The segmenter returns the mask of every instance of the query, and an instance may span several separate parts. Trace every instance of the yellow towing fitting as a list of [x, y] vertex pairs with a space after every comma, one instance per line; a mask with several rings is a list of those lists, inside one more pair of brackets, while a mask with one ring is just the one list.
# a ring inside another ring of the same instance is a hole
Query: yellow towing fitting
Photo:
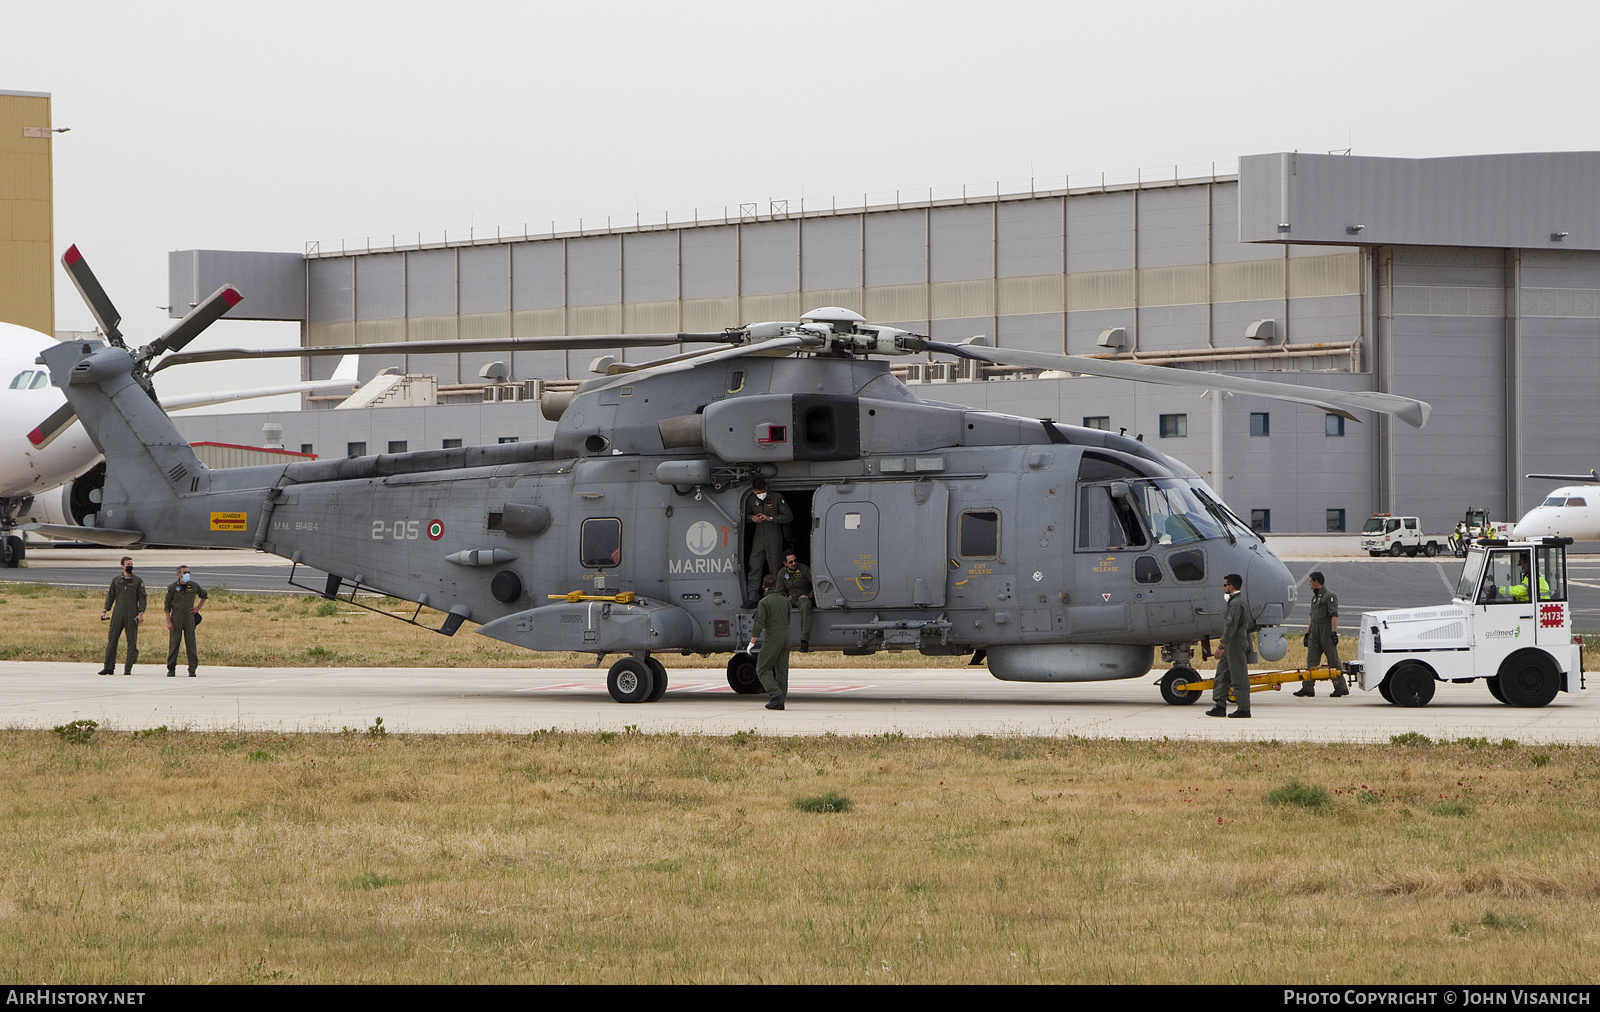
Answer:
[[[1171, 705], [1189, 705], [1199, 700], [1203, 692], [1214, 688], [1214, 678], [1200, 678], [1199, 673], [1192, 669], [1175, 667], [1165, 672], [1157, 682], [1164, 700]], [[1339, 668], [1328, 666], [1253, 673], [1249, 676], [1250, 692], [1279, 691], [1283, 683], [1322, 680], [1331, 680], [1343, 673]]]

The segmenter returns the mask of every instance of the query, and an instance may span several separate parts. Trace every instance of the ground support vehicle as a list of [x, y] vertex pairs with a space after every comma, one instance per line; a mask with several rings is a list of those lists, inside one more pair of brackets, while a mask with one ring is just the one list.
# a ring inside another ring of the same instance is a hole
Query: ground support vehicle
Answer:
[[1397, 557], [1403, 554], [1414, 558], [1420, 552], [1428, 557], [1435, 557], [1448, 543], [1446, 536], [1423, 534], [1418, 516], [1395, 516], [1385, 513], [1375, 513], [1362, 528], [1361, 547], [1374, 557], [1385, 555]]
[[[1203, 691], [1214, 688], [1214, 679], [1204, 678], [1195, 670], [1184, 667], [1174, 667], [1167, 670], [1157, 682], [1164, 700], [1170, 705], [1188, 705], [1200, 700]], [[1284, 683], [1300, 683], [1307, 680], [1331, 680], [1342, 673], [1339, 669], [1327, 666], [1313, 668], [1251, 673], [1249, 680], [1252, 694], [1259, 691], [1278, 691]]]
[[1513, 707], [1541, 707], [1551, 702], [1559, 691], [1574, 692], [1584, 688], [1580, 637], [1572, 636], [1570, 607], [1567, 598], [1566, 549], [1572, 538], [1542, 538], [1525, 541], [1479, 540], [1470, 545], [1451, 603], [1431, 607], [1363, 613], [1356, 659], [1344, 665], [1351, 681], [1397, 705], [1419, 707], [1431, 701], [1438, 681], [1464, 683], [1483, 678], [1494, 698]]

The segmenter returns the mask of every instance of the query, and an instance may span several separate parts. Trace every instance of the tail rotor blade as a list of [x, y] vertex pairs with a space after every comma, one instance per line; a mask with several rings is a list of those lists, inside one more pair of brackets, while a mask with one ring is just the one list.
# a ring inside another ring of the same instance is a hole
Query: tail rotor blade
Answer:
[[153, 357], [167, 351], [176, 351], [183, 348], [209, 326], [241, 301], [242, 297], [237, 288], [231, 285], [224, 285], [193, 309], [182, 319], [148, 347], [148, 356]]
[[101, 330], [112, 344], [119, 347], [125, 347], [123, 337], [118, 327], [121, 317], [78, 249], [74, 243], [62, 256], [62, 263], [91, 312]]
[[29, 443], [38, 450], [48, 445], [78, 419], [70, 403], [61, 405], [43, 422], [28, 434]]

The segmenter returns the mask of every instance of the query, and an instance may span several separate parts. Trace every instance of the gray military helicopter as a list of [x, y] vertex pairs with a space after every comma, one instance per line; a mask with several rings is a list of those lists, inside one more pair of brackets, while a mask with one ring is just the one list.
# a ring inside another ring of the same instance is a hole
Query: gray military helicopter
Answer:
[[[665, 656], [728, 652], [727, 680], [737, 693], [760, 692], [751, 655], [744, 500], [758, 474], [793, 507], [792, 546], [812, 567], [815, 590], [813, 646], [859, 656], [889, 649], [971, 657], [1002, 680], [1063, 683], [1144, 676], [1158, 651], [1174, 667], [1160, 684], [1170, 702], [1192, 702], [1200, 694], [1183, 692], [1197, 642], [1221, 634], [1223, 574], [1241, 572], [1264, 659], [1281, 659], [1297, 586], [1284, 565], [1189, 467], [1135, 439], [1104, 431], [920, 400], [891, 373], [886, 358], [931, 352], [999, 363], [1263, 395], [1317, 406], [1350, 419], [1353, 407], [1393, 414], [1420, 428], [1430, 406], [1391, 394], [1338, 392], [1127, 363], [935, 341], [827, 307], [794, 322], [759, 323], [718, 334], [515, 341], [516, 348], [723, 342], [641, 365], [596, 360], [601, 374], [542, 404], [557, 429], [550, 440], [217, 470], [204, 467], [155, 401], [150, 374], [182, 361], [344, 349], [170, 354], [161, 361], [93, 340], [64, 341], [41, 355], [107, 461], [101, 505], [85, 533], [104, 543], [250, 547], [294, 560], [290, 582], [332, 597], [373, 589], [410, 602], [445, 613], [438, 631], [450, 636], [471, 619], [481, 634], [528, 648], [622, 655], [608, 670], [608, 691], [619, 702], [658, 701], [668, 686]], [[321, 587], [294, 583], [303, 566], [327, 575]]]

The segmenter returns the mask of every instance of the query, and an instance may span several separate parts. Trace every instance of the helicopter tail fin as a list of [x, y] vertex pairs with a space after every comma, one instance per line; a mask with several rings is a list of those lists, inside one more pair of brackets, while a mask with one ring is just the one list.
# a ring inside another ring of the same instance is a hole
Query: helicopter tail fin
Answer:
[[[133, 359], [126, 350], [94, 341], [62, 341], [40, 355], [106, 460], [107, 472], [100, 510], [88, 525], [140, 533], [145, 542], [193, 543], [195, 522], [184, 514], [198, 512], [198, 504], [183, 510], [182, 497], [208, 490], [207, 470], [167, 415], [132, 376]], [[182, 530], [183, 537], [170, 536]]]

